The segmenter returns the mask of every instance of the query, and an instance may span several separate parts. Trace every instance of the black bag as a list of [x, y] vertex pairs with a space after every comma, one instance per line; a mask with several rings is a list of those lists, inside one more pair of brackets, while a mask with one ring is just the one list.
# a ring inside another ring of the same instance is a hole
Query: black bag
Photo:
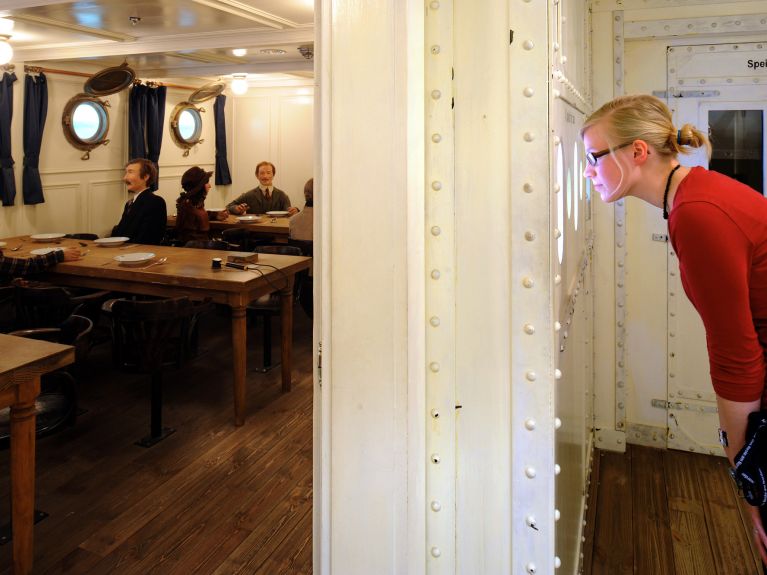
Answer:
[[746, 434], [746, 443], [736, 456], [734, 461], [735, 467], [730, 471], [736, 483], [743, 493], [745, 499], [750, 505], [759, 507], [767, 504], [767, 410], [749, 413]]

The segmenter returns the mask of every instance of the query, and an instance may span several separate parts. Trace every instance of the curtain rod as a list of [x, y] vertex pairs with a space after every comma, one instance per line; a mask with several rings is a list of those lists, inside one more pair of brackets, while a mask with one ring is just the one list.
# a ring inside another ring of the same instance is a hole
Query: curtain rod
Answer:
[[[66, 75], [80, 77], [90, 78], [93, 74], [81, 72], [41, 67], [25, 65], [23, 70], [28, 73], [42, 73], [40, 72], [55, 74]], [[147, 81], [142, 81], [148, 85], [164, 86], [171, 88], [196, 91], [199, 88], [192, 86], [181, 85], [166, 83], [160, 83]], [[141, 83], [142, 80], [137, 80], [133, 83]]]

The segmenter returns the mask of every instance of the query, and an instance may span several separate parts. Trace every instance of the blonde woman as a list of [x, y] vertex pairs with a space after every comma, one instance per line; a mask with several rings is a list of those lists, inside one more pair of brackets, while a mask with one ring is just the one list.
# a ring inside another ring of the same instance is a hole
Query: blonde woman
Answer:
[[587, 163], [584, 176], [590, 179], [604, 202], [614, 202], [628, 196], [637, 197], [661, 209], [668, 222], [670, 240], [678, 257], [682, 282], [686, 293], [703, 320], [706, 332], [711, 376], [718, 403], [721, 441], [749, 500], [755, 541], [763, 562], [767, 565], [767, 539], [761, 517], [767, 517], [767, 419], [760, 414], [765, 394], [765, 353], [767, 349], [767, 199], [751, 188], [724, 175], [698, 167], [689, 168], [680, 165], [676, 157], [692, 148], [706, 147], [710, 155], [711, 148], [706, 136], [689, 124], [677, 129], [665, 104], [651, 95], [623, 96], [607, 103], [589, 117], [581, 131], [587, 154]]

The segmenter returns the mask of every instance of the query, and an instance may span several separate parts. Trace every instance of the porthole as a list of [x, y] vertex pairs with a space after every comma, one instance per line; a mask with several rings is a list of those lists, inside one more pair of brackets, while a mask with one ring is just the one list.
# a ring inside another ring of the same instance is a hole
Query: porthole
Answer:
[[173, 109], [170, 125], [171, 133], [176, 144], [185, 149], [184, 156], [188, 156], [191, 148], [205, 140], [200, 138], [202, 131], [202, 116], [203, 108], [198, 108], [188, 102], [182, 102]]
[[69, 100], [64, 109], [62, 117], [62, 126], [67, 141], [76, 148], [86, 152], [81, 159], [85, 160], [89, 159], [90, 151], [100, 145], [105, 145], [109, 143], [107, 136], [109, 129], [109, 123], [108, 102], [87, 94], [78, 94]]

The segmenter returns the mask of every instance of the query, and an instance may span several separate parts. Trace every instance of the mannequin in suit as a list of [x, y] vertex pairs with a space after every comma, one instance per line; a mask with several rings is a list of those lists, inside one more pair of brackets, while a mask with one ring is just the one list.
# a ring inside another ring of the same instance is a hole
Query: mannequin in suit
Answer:
[[157, 170], [153, 162], [139, 157], [128, 162], [125, 167], [124, 181], [132, 197], [126, 204], [120, 222], [112, 229], [112, 236], [122, 236], [130, 238], [134, 243], [159, 245], [164, 237], [167, 221], [167, 212], [165, 200], [161, 197], [154, 194], [149, 188], [157, 179]]
[[274, 187], [273, 180], [276, 173], [276, 167], [270, 162], [262, 161], [256, 167], [256, 176], [259, 181], [259, 186], [242, 194], [227, 205], [228, 211], [235, 215], [241, 215], [246, 213], [257, 214], [263, 214], [269, 211], [287, 211], [290, 216], [298, 212], [297, 208], [290, 206], [290, 199], [285, 192]]

